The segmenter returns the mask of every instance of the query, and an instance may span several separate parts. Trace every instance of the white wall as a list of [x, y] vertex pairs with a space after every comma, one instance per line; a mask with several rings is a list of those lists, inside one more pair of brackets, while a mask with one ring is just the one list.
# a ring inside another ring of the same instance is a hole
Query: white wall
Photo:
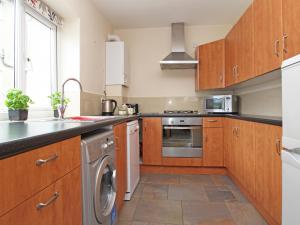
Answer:
[[[193, 96], [199, 95], [194, 91], [195, 83], [195, 70], [168, 70], [162, 71], [159, 62], [171, 52], [171, 27], [161, 27], [159, 28], [151, 28], [131, 29], [115, 30], [114, 33], [120, 36], [122, 40], [124, 40], [129, 50], [130, 74], [129, 87], [127, 91], [127, 97], [142, 97]], [[230, 29], [232, 25], [222, 25], [218, 26], [185, 26], [186, 44], [186, 49], [189, 54], [194, 57], [195, 53], [194, 46], [224, 38]]]

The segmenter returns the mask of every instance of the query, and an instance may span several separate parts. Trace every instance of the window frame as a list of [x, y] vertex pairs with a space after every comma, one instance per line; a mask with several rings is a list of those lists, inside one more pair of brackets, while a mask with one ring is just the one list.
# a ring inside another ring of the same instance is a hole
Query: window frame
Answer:
[[[27, 58], [26, 49], [26, 31], [25, 18], [26, 14], [28, 14], [38, 21], [51, 29], [51, 44], [52, 42], [51, 51], [51, 93], [49, 95], [58, 90], [58, 29], [57, 25], [53, 23], [47, 19], [42, 15], [24, 3], [24, 0], [13, 0], [14, 6], [14, 87], [26, 92], [25, 88], [26, 86], [26, 56]], [[52, 109], [49, 103], [49, 107], [31, 106], [30, 111], [34, 112], [31, 114], [39, 116], [40, 115], [51, 115], [46, 113], [48, 112], [52, 113]], [[0, 111], [0, 120], [7, 118], [7, 111]]]
[[[57, 26], [48, 20], [26, 4], [24, 4], [24, 24], [24, 30], [22, 39], [24, 40], [23, 47], [25, 55], [24, 61], [25, 63], [27, 56], [27, 51], [26, 53], [27, 48], [26, 43], [27, 36], [27, 32], [25, 28], [25, 21], [26, 14], [33, 17], [35, 19], [47, 27], [51, 30], [51, 73], [51, 93], [49, 93], [49, 95], [57, 91], [58, 89], [58, 75], [57, 46]], [[17, 79], [19, 79], [19, 81], [20, 89], [26, 92], [26, 75], [25, 64], [24, 62], [24, 67], [22, 69], [22, 74], [18, 74]], [[47, 107], [43, 107], [31, 105], [30, 109], [34, 111], [48, 111], [52, 110], [51, 106]]]

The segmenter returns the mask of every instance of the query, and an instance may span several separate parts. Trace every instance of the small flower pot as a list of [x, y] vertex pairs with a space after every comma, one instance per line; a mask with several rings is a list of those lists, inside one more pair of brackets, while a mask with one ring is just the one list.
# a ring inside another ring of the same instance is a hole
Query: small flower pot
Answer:
[[57, 108], [55, 111], [54, 109], [54, 115], [53, 113], [54, 118], [59, 118], [59, 112]]
[[24, 109], [17, 110], [13, 110], [9, 109], [8, 112], [10, 122], [11, 121], [23, 121], [27, 120], [28, 116], [28, 110], [22, 110]]

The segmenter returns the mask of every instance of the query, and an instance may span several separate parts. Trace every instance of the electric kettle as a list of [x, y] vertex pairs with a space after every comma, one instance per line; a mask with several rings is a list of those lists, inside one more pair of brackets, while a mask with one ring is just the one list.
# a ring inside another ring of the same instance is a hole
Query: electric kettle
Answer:
[[112, 116], [114, 113], [117, 106], [117, 102], [115, 100], [111, 99], [102, 99], [102, 115], [107, 116]]

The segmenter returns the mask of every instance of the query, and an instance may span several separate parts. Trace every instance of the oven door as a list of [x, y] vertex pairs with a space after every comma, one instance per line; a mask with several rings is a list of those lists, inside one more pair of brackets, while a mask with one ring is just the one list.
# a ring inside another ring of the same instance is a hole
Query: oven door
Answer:
[[225, 112], [225, 100], [226, 102], [225, 96], [212, 96], [214, 97], [209, 97], [205, 98], [204, 103], [205, 111], [207, 112], [211, 112], [220, 113]]
[[163, 140], [162, 157], [170, 157], [191, 158], [197, 158], [202, 157], [202, 126], [172, 126], [166, 125], [168, 126], [163, 126]]

